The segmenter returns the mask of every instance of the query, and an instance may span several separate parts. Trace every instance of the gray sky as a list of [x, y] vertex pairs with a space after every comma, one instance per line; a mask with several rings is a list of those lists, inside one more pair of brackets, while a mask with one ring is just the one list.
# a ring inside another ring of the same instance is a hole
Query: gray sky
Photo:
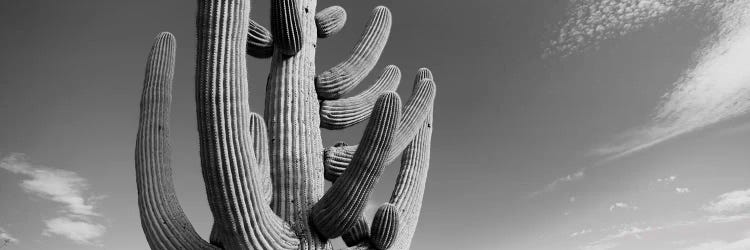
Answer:
[[[750, 107], [750, 35], [748, 0], [577, 0], [433, 1], [319, 1], [318, 8], [341, 4], [348, 12], [348, 22], [339, 35], [319, 41], [317, 66], [319, 73], [346, 58], [358, 38], [373, 7], [383, 4], [392, 10], [394, 23], [389, 41], [374, 73], [391, 63], [400, 67], [404, 76], [399, 92], [405, 99], [411, 90], [411, 80], [419, 66], [433, 70], [438, 88], [429, 179], [413, 249], [750, 249], [750, 167], [750, 117], [746, 115]], [[138, 218], [133, 158], [138, 107], [146, 57], [154, 35], [162, 31], [172, 31], [178, 42], [172, 121], [174, 179], [181, 203], [199, 233], [207, 237], [211, 221], [199, 167], [193, 88], [195, 1], [61, 1], [23, 0], [0, 8], [0, 115], [0, 238], [13, 241], [3, 249], [147, 249]], [[253, 109], [260, 111], [269, 60], [248, 59]], [[324, 132], [326, 146], [340, 140], [357, 143], [364, 126], [341, 131]], [[397, 170], [395, 165], [389, 168], [372, 199], [377, 203], [387, 201]], [[253, 1], [253, 18], [263, 25], [269, 25], [267, 1]]]

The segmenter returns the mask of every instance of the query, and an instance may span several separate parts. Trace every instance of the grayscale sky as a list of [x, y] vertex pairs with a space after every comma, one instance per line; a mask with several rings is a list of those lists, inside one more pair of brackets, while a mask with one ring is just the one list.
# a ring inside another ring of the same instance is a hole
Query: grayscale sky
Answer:
[[[429, 178], [413, 249], [571, 249], [575, 250], [660, 249], [704, 250], [750, 249], [750, 115], [750, 0], [660, 0], [340, 1], [320, 0], [318, 9], [337, 4], [347, 9], [349, 20], [340, 34], [319, 42], [317, 67], [320, 72], [346, 58], [362, 31], [371, 9], [380, 4], [391, 8], [394, 22], [390, 39], [375, 72], [389, 64], [397, 64], [405, 75], [398, 92], [407, 99], [413, 77], [419, 67], [431, 68], [438, 87]], [[139, 224], [133, 158], [139, 101], [146, 56], [154, 36], [160, 31], [172, 31], [178, 42], [172, 121], [174, 176], [180, 202], [200, 234], [208, 236], [211, 220], [200, 174], [193, 90], [195, 1], [151, 1], [17, 0], [4, 3], [0, 11], [0, 236], [10, 242], [2, 250], [81, 249], [147, 249], [147, 245]], [[253, 109], [260, 111], [269, 60], [248, 59]], [[393, 186], [398, 165], [389, 167], [372, 198], [375, 204], [386, 201]], [[326, 146], [341, 140], [356, 144], [364, 126], [341, 131], [323, 132]], [[268, 26], [269, 1], [253, 1], [253, 19]]]

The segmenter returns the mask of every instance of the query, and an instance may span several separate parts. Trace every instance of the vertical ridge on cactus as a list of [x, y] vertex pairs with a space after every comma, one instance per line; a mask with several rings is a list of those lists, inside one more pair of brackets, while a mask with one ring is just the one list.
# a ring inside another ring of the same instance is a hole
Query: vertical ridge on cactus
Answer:
[[[429, 136], [435, 87], [430, 70], [420, 69], [412, 96], [404, 107], [395, 91], [402, 76], [397, 66], [387, 66], [376, 83], [360, 94], [347, 98], [340, 98], [365, 78], [376, 64], [389, 35], [391, 23], [390, 11], [382, 6], [375, 8], [363, 35], [349, 59], [315, 77], [315, 54], [318, 37], [327, 37], [339, 31], [346, 21], [346, 12], [339, 6], [329, 7], [316, 14], [317, 0], [272, 0], [271, 32], [250, 19], [250, 0], [199, 0], [196, 25], [197, 43], [195, 78], [195, 94], [201, 168], [210, 210], [214, 220], [208, 241], [201, 239], [178, 204], [171, 178], [170, 150], [168, 141], [172, 78], [174, 70], [175, 38], [169, 33], [159, 34], [149, 55], [141, 100], [140, 119], [135, 151], [139, 204], [142, 226], [150, 247], [156, 249], [331, 249], [330, 239], [342, 236], [350, 249], [407, 249], [415, 228], [421, 200], [429, 157]], [[403, 150], [404, 158], [396, 189], [384, 211], [378, 214], [371, 230], [363, 218], [363, 210], [371, 193], [388, 162], [396, 158]], [[250, 112], [246, 55], [261, 58], [272, 57], [267, 83], [263, 116]], [[359, 147], [339, 143], [327, 149], [322, 145], [321, 128], [342, 129], [370, 118]], [[335, 181], [329, 190], [324, 189], [325, 179]]]
[[373, 11], [370, 19], [364, 32], [349, 58], [328, 70], [324, 71], [316, 77], [316, 89], [321, 99], [337, 99], [350, 91], [358, 85], [369, 73], [376, 64], [389, 37], [392, 20], [391, 14], [389, 9], [383, 6], [378, 6]]

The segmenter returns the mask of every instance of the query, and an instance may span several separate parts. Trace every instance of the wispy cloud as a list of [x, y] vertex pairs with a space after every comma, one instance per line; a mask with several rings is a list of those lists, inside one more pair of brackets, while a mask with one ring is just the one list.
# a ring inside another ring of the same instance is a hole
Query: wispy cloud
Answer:
[[[546, 185], [544, 189], [534, 192], [529, 195], [529, 198], [532, 198], [538, 195], [545, 193], [551, 192], [557, 189], [561, 185], [568, 183], [577, 181], [583, 179], [585, 176], [585, 169], [582, 169], [577, 172], [561, 177]], [[573, 202], [574, 200], [570, 201]]]
[[678, 179], [677, 178], [676, 176], [670, 176], [668, 177], [662, 178], [658, 178], [657, 181], [658, 183], [662, 183], [669, 184], [674, 182]]
[[682, 194], [690, 193], [691, 192], [689, 188], [683, 187], [676, 187], [675, 190], [675, 192]]
[[617, 209], [634, 210], [632, 211], [639, 210], [639, 208], [638, 206], [634, 206], [623, 202], [619, 202], [612, 204], [609, 208], [609, 209], [611, 212]]
[[570, 234], [571, 239], [572, 238], [588, 234], [592, 232], [592, 230], [590, 229], [583, 229], [583, 230], [576, 232]]
[[83, 220], [79, 220], [69, 217], [61, 217], [44, 221], [47, 227], [43, 233], [47, 235], [54, 234], [63, 236], [79, 244], [92, 245], [98, 245], [95, 240], [103, 236], [106, 230], [104, 226]]
[[724, 241], [718, 241], [720, 240], [706, 242], [693, 246], [687, 247], [682, 250], [745, 250], [750, 249], [750, 233], [746, 233], [745, 237], [741, 239], [734, 241], [730, 242]]
[[58, 212], [62, 216], [44, 221], [47, 227], [44, 231], [45, 236], [54, 234], [62, 236], [80, 244], [99, 245], [98, 240], [106, 230], [104, 226], [94, 222], [94, 219], [100, 216], [96, 211], [96, 202], [103, 197], [86, 194], [89, 188], [88, 181], [74, 172], [65, 170], [33, 165], [27, 161], [23, 154], [11, 154], [0, 160], [0, 168], [25, 177], [20, 185], [24, 191], [41, 198], [56, 202], [62, 205]]
[[[719, 195], [716, 199], [701, 207], [702, 213], [697, 214], [697, 218], [659, 224], [634, 223], [618, 225], [596, 231], [605, 233], [605, 235], [597, 240], [589, 242], [579, 247], [579, 249], [606, 249], [613, 248], [623, 242], [630, 240], [639, 240], [643, 238], [643, 235], [660, 231], [667, 231], [692, 226], [701, 226], [714, 225], [728, 223], [742, 222], [750, 220], [750, 206], [748, 206], [747, 198], [750, 190], [740, 190]], [[733, 250], [738, 249], [750, 249], [750, 248], [744, 248], [744, 242], [741, 240], [734, 242], [712, 241], [697, 245], [687, 249], [729, 249]], [[609, 208], [611, 209], [632, 207], [624, 203], [616, 203]], [[743, 246], [739, 248], [731, 248], [736, 246]], [[719, 246], [714, 248], [709, 248], [712, 246]], [[748, 234], [746, 238], [750, 238]]]
[[673, 89], [665, 94], [660, 104], [655, 109], [650, 122], [640, 127], [625, 132], [612, 142], [592, 150], [604, 158], [599, 164], [611, 161], [651, 147], [679, 136], [746, 114], [750, 109], [750, 73], [744, 66], [750, 64], [750, 27], [748, 17], [750, 5], [747, 1], [724, 0], [578, 0], [573, 2], [568, 14], [569, 18], [561, 24], [558, 38], [551, 42], [550, 50], [556, 54], [570, 54], [657, 23], [668, 21], [677, 16], [691, 16], [704, 17], [703, 22], [717, 27], [717, 31], [697, 54], [695, 65], [683, 73], [682, 77], [675, 82]]
[[545, 54], [567, 56], [590, 48], [594, 48], [604, 41], [614, 39], [656, 24], [667, 22], [676, 17], [696, 16], [701, 17], [710, 17], [717, 11], [734, 1], [730, 0], [608, 0], [571, 0], [567, 13], [567, 19], [559, 24], [559, 30], [556, 37], [550, 41], [550, 45], [547, 49]]
[[744, 211], [750, 210], [750, 189], [745, 190], [738, 190], [722, 194], [717, 197], [717, 199], [704, 206], [703, 205], [703, 209], [709, 212], [719, 214], [725, 214], [736, 213]]
[[10, 243], [16, 244], [20, 241], [18, 239], [11, 235], [8, 231], [1, 227], [0, 228], [0, 245], [2, 245], [6, 243]]

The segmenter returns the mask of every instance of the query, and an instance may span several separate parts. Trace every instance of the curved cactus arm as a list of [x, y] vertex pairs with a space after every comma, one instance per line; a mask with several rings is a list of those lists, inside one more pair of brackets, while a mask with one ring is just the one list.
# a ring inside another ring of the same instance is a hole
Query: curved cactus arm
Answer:
[[171, 154], [169, 139], [169, 115], [171, 107], [171, 93], [174, 68], [176, 43], [173, 35], [167, 32], [163, 32], [156, 37], [148, 57], [140, 108], [140, 118], [135, 150], [135, 164], [138, 195], [138, 201], [141, 223], [149, 245], [153, 249], [217, 249], [199, 236], [196, 232], [181, 208], [177, 199], [172, 181]]
[[373, 11], [364, 33], [348, 59], [329, 69], [316, 76], [315, 82], [316, 86], [316, 90], [320, 99], [337, 99], [354, 88], [366, 77], [376, 64], [385, 46], [389, 36], [392, 20], [391, 13], [389, 9], [383, 6], [378, 6]]
[[394, 204], [399, 214], [399, 229], [394, 243], [391, 249], [409, 249], [412, 238], [416, 230], [422, 203], [429, 168], [430, 150], [432, 130], [432, 110], [430, 110], [430, 114], [421, 127], [414, 139], [406, 148], [403, 153], [401, 161], [401, 167], [397, 179], [396, 184], [391, 197], [389, 203]]
[[374, 217], [371, 232], [371, 242], [374, 247], [380, 250], [389, 249], [395, 241], [399, 228], [399, 213], [395, 205], [389, 203], [385, 203], [379, 207]]
[[264, 199], [270, 204], [271, 198], [272, 200], [273, 190], [270, 170], [270, 166], [267, 131], [264, 120], [261, 115], [255, 113], [251, 113], [249, 124], [250, 130], [250, 135], [252, 139], [252, 148], [256, 157], [257, 163], [259, 167], [258, 172], [260, 179], [261, 186]]
[[247, 39], [247, 54], [257, 58], [268, 58], [272, 56], [274, 51], [273, 42], [273, 38], [270, 32], [266, 28], [254, 21], [250, 19], [249, 24]]
[[373, 114], [361, 140], [361, 146], [356, 152], [350, 168], [331, 187], [311, 210], [310, 215], [312, 225], [323, 238], [334, 238], [340, 236], [356, 224], [366, 205], [367, 200], [370, 194], [386, 165], [384, 164], [399, 121], [401, 105], [398, 95], [392, 91], [384, 94], [377, 100]]
[[320, 38], [326, 38], [331, 36], [339, 32], [344, 26], [346, 22], [347, 16], [345, 9], [340, 6], [331, 6], [320, 11], [316, 14], [315, 19], [317, 30], [317, 36]]
[[[410, 99], [405, 106], [398, 131], [388, 156], [386, 164], [389, 164], [396, 159], [411, 141], [416, 134], [429, 113], [434, 101], [436, 87], [431, 73], [428, 69], [424, 68], [419, 70], [415, 80], [414, 90]], [[346, 146], [348, 145], [335, 145], [328, 148], [324, 151], [325, 178], [330, 181], [336, 180], [336, 175], [342, 174], [351, 161], [358, 145]]]
[[301, 26], [299, 9], [297, 4], [297, 0], [271, 0], [271, 10], [272, 32], [277, 47], [283, 55], [290, 56], [294, 56], [302, 49], [303, 41], [303, 35]]
[[355, 246], [363, 242], [365, 242], [369, 239], [370, 235], [369, 225], [363, 216], [360, 216], [356, 224], [352, 227], [345, 233], [341, 236], [343, 240], [347, 246]]
[[341, 129], [349, 127], [367, 119], [371, 114], [373, 106], [379, 95], [388, 91], [396, 91], [401, 77], [401, 71], [395, 65], [389, 65], [384, 69], [379, 78], [370, 88], [355, 96], [337, 100], [328, 100], [322, 101], [320, 109], [321, 127], [328, 129]]
[[299, 240], [286, 223], [277, 216], [271, 209], [263, 195], [256, 156], [252, 149], [253, 143], [250, 133], [249, 121], [252, 116], [249, 109], [246, 63], [246, 49], [247, 29], [249, 22], [250, 0], [198, 0], [197, 22], [196, 93], [198, 127], [200, 144], [201, 164], [210, 209], [218, 225], [212, 234], [221, 241], [222, 246], [229, 249], [297, 249]]

